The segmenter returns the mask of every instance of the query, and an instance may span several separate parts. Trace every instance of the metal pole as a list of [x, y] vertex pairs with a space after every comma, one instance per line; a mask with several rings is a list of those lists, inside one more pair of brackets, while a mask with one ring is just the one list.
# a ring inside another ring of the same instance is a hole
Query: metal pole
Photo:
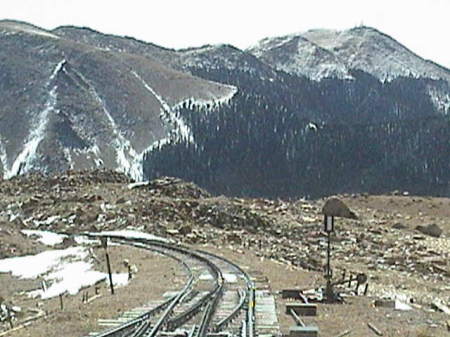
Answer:
[[328, 236], [327, 255], [327, 279], [331, 279], [331, 269], [330, 265], [331, 249], [331, 232], [327, 232]]
[[334, 296], [331, 283], [332, 275], [330, 263], [331, 257], [331, 232], [327, 232], [328, 236], [327, 255], [327, 267], [326, 278], [327, 280], [325, 293], [327, 301], [328, 302], [333, 302], [334, 300]]
[[109, 255], [107, 250], [105, 247], [105, 251], [107, 266], [109, 276], [109, 280], [110, 284], [111, 294], [114, 295], [114, 289], [112, 277], [110, 262]]

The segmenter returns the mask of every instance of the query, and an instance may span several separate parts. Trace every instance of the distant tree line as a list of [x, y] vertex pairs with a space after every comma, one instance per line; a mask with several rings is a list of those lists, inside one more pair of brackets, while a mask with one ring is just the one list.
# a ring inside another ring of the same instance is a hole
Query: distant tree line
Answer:
[[359, 71], [352, 73], [355, 80], [326, 79], [318, 82], [280, 72], [274, 80], [262, 79], [250, 72], [222, 68], [212, 70], [195, 68], [190, 71], [200, 77], [237, 86], [240, 90], [229, 104], [210, 112], [184, 108], [179, 111], [193, 131], [195, 142], [170, 144], [146, 154], [144, 161], [144, 172], [147, 178], [168, 175], [192, 181], [214, 193], [237, 196], [293, 198], [303, 196], [312, 198], [344, 192], [361, 192], [380, 193], [395, 190], [405, 190], [419, 194], [450, 195], [450, 117], [437, 112], [427, 91], [427, 85], [436, 83], [432, 80], [401, 78], [383, 83], [366, 73]]

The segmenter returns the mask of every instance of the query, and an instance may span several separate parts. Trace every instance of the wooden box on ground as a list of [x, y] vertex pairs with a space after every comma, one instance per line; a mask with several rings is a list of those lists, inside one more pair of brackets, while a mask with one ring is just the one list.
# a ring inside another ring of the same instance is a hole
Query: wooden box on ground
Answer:
[[293, 303], [287, 303], [286, 306], [286, 314], [290, 314], [292, 309], [297, 315], [302, 316], [316, 316], [317, 314], [317, 307], [315, 304], [307, 303], [295, 302], [291, 302]]
[[301, 299], [300, 292], [300, 290], [296, 289], [283, 289], [282, 292], [282, 298], [286, 298]]

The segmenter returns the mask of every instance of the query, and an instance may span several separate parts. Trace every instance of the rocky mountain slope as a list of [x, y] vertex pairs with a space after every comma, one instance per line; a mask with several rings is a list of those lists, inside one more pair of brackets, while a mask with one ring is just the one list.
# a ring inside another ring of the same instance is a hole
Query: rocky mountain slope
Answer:
[[131, 38], [106, 35], [87, 28], [61, 27], [49, 32], [25, 23], [1, 21], [1, 49], [0, 170], [5, 178], [31, 171], [53, 172], [68, 169], [105, 167], [119, 170], [138, 180], [170, 175], [192, 180], [214, 193], [235, 195], [280, 197], [317, 196], [349, 191], [383, 192], [396, 189], [439, 195], [450, 195], [450, 172], [447, 158], [450, 154], [450, 70], [422, 59], [387, 35], [368, 27], [358, 27], [342, 32], [318, 30], [282, 37], [265, 39], [245, 52], [229, 45], [206, 46], [181, 50], [171, 50]]
[[5, 178], [35, 170], [47, 172], [71, 169], [103, 167], [116, 168], [129, 174], [136, 179], [142, 179], [142, 157], [145, 152], [161, 143], [181, 139], [191, 142], [192, 136], [189, 128], [178, 115], [176, 106], [187, 100], [198, 100], [208, 103], [221, 102], [232, 97], [236, 91], [234, 87], [200, 79], [167, 67], [151, 58], [125, 51], [113, 50], [107, 47], [70, 39], [63, 29], [49, 32], [24, 23], [3, 20], [0, 24], [0, 36], [2, 47], [0, 54], [1, 61], [0, 68], [1, 103], [0, 146], [1, 170]]

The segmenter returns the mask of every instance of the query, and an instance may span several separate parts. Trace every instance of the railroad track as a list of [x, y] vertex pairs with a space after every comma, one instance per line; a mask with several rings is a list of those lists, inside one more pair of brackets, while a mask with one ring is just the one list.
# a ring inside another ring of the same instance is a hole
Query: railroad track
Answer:
[[[141, 315], [114, 328], [91, 336], [100, 337], [140, 337], [173, 336], [203, 337], [219, 333], [223, 335], [245, 337], [254, 337], [254, 286], [249, 276], [237, 265], [221, 257], [210, 253], [160, 241], [141, 239], [132, 239], [119, 236], [108, 236], [109, 239], [117, 243], [153, 251], [167, 256], [174, 259], [182, 265], [188, 275], [188, 279], [183, 288], [169, 299]], [[92, 237], [99, 237], [93, 234], [88, 235]]]

